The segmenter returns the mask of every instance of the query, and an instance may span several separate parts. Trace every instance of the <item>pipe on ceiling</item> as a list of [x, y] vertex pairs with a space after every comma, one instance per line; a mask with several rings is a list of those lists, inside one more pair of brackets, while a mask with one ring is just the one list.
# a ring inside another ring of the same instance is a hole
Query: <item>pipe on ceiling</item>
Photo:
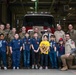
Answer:
[[11, 1], [9, 1], [9, 3], [13, 3], [17, 1], [15, 0]]

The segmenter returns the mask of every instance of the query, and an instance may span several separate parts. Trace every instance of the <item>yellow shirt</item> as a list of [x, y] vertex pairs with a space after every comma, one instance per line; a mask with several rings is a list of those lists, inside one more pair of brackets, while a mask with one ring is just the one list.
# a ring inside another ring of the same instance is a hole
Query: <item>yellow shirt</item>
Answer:
[[[49, 41], [42, 41], [39, 46], [41, 47], [44, 46], [49, 47], [50, 45]], [[48, 54], [48, 50], [47, 52], [44, 54]]]

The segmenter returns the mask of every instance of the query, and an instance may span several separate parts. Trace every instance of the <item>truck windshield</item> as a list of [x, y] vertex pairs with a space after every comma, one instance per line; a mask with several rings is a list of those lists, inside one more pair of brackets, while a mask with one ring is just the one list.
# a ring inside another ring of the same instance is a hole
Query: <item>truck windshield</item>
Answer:
[[28, 26], [47, 26], [52, 27], [52, 25], [55, 26], [55, 24], [54, 17], [49, 15], [25, 15], [23, 22], [23, 25]]

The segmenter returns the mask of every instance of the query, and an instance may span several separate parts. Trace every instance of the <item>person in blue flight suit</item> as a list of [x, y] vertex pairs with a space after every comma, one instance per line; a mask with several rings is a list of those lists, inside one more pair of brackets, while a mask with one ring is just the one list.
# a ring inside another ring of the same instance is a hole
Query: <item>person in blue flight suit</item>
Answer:
[[15, 68], [19, 69], [20, 63], [20, 58], [22, 47], [22, 41], [19, 39], [19, 35], [17, 33], [14, 35], [14, 39], [10, 42], [10, 51], [12, 55], [12, 57], [13, 69], [17, 69]]
[[[1, 58], [2, 59], [5, 71], [7, 68], [6, 54], [8, 53], [7, 48], [8, 48], [8, 44], [4, 38], [4, 34], [0, 34], [0, 61], [1, 63]], [[0, 65], [1, 67], [1, 64]]]
[[56, 48], [57, 45], [55, 41], [55, 36], [53, 35], [51, 35], [50, 40], [50, 48], [49, 55], [51, 63], [51, 67], [54, 68], [58, 68], [57, 65], [57, 46]]
[[62, 38], [60, 38], [59, 41], [57, 48], [57, 53], [58, 63], [58, 67], [61, 68], [62, 68], [62, 65], [61, 56], [65, 54], [65, 49], [64, 42]]
[[24, 67], [26, 68], [30, 68], [30, 54], [31, 44], [31, 40], [29, 36], [29, 33], [26, 33], [25, 36], [25, 38], [23, 38], [23, 49], [24, 53], [23, 51], [24, 57]]
[[38, 69], [39, 59], [39, 50], [40, 38], [38, 38], [38, 34], [36, 33], [34, 33], [34, 37], [32, 39], [32, 46], [31, 44], [32, 48], [32, 69], [36, 68], [37, 69]]

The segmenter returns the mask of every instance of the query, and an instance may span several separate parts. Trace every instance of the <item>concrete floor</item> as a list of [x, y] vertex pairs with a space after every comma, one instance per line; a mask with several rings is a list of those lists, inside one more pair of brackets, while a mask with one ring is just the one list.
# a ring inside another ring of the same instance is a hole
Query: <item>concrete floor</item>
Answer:
[[30, 70], [23, 69], [19, 69], [21, 70], [0, 70], [0, 75], [76, 75], [76, 70], [73, 70], [63, 71], [51, 69], [45, 70], [34, 70], [28, 69]]

